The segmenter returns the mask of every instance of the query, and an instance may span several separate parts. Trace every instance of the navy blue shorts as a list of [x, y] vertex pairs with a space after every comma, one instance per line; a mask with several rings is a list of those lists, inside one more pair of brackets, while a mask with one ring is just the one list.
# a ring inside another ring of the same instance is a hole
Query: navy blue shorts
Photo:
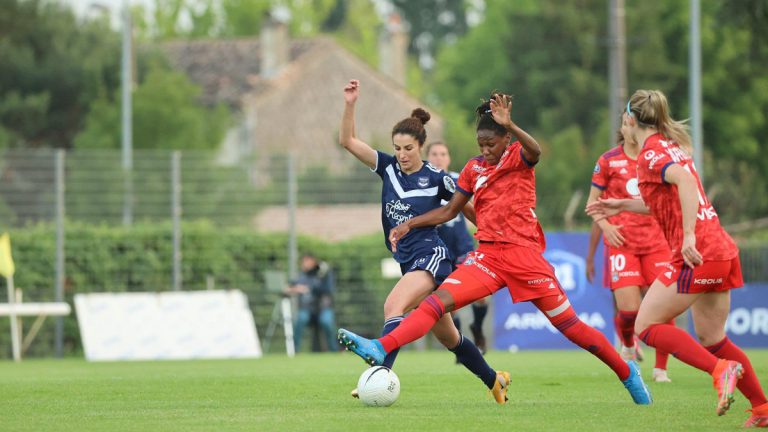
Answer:
[[447, 248], [442, 246], [438, 246], [432, 249], [432, 253], [423, 256], [408, 262], [400, 264], [402, 274], [404, 275], [409, 272], [420, 270], [426, 271], [432, 274], [438, 287], [453, 271], [454, 267]]

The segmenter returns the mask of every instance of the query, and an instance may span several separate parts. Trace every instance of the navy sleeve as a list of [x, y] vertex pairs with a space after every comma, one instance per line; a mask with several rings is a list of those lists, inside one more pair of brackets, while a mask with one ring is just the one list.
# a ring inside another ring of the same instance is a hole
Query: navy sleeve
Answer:
[[390, 155], [377, 150], [377, 157], [376, 168], [372, 171], [376, 172], [379, 176], [383, 178], [385, 174], [385, 170], [387, 166], [391, 165], [394, 160], [394, 157]]

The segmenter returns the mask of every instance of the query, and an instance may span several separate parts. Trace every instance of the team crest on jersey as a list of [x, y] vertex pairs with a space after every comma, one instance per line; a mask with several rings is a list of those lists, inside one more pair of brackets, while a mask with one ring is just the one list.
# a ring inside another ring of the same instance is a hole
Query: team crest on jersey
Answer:
[[449, 176], [444, 176], [443, 179], [445, 189], [452, 193], [454, 193], [456, 189], [455, 183], [454, 183], [453, 179]]
[[429, 178], [427, 177], [419, 177], [417, 181], [418, 186], [422, 188], [424, 188], [428, 186], [429, 184]]

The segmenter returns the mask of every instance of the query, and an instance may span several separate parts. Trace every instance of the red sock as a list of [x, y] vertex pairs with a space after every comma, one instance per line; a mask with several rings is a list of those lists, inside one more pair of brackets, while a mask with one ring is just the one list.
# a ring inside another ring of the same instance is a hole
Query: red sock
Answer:
[[708, 351], [719, 358], [736, 361], [742, 364], [744, 371], [743, 378], [739, 380], [737, 386], [740, 391], [750, 402], [753, 408], [763, 404], [767, 402], [766, 397], [759, 382], [749, 359], [743, 351], [726, 337], [723, 340], [713, 345], [706, 347]]
[[559, 309], [568, 298], [558, 300], [555, 295], [534, 300], [534, 305], [545, 314], [556, 328], [572, 342], [596, 356], [613, 370], [621, 381], [627, 380], [630, 373], [629, 367], [612, 346], [608, 339], [600, 332], [585, 324], [580, 320], [571, 306], [552, 317], [546, 312]]
[[672, 354], [681, 361], [696, 368], [711, 374], [714, 369], [718, 359], [697, 342], [685, 331], [669, 324], [655, 324], [650, 326], [640, 334], [640, 338], [648, 345]]
[[614, 319], [617, 332], [621, 339], [624, 346], [629, 347], [634, 347], [634, 327], [638, 311], [628, 311], [618, 310], [615, 315]]
[[403, 320], [398, 327], [388, 334], [379, 339], [385, 351], [390, 352], [417, 339], [427, 334], [430, 330], [445, 312], [444, 306], [438, 297], [434, 293], [422, 301], [417, 308], [405, 318]]
[[[663, 350], [657, 348], [655, 351], [655, 368], [660, 369], [666, 370], [667, 368], [669, 353]], [[673, 326], [675, 325], [674, 318], [666, 323]]]

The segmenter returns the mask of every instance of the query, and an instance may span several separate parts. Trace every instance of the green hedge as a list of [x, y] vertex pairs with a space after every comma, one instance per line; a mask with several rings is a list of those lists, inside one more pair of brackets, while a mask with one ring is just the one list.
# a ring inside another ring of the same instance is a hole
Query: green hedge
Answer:
[[[72, 223], [67, 223], [65, 237], [65, 299], [74, 309], [73, 298], [75, 293], [137, 291], [152, 292], [169, 290], [171, 286], [172, 238], [170, 224], [136, 224], [130, 228]], [[287, 269], [288, 239], [286, 234], [261, 234], [245, 228], [221, 228], [205, 222], [190, 222], [182, 224], [182, 272], [184, 290], [206, 289], [206, 277], [213, 277], [216, 289], [242, 289], [247, 295], [262, 339], [269, 323], [275, 299], [266, 291], [263, 280], [263, 271]], [[383, 300], [394, 282], [382, 279], [379, 262], [389, 255], [379, 234], [339, 243], [327, 243], [315, 238], [299, 237], [299, 251], [310, 251], [332, 264], [337, 276], [337, 291], [336, 302], [337, 324], [354, 328], [372, 336], [381, 328]], [[24, 291], [24, 302], [54, 301], [55, 255], [55, 227], [49, 224], [41, 224], [11, 231], [14, 261], [16, 265], [15, 284]], [[54, 320], [49, 317], [26, 356], [49, 356], [53, 354]], [[65, 355], [82, 355], [82, 346], [76, 318], [75, 313], [64, 319], [64, 339]], [[0, 326], [0, 357], [10, 358], [9, 319], [1, 319]], [[280, 351], [284, 349], [282, 333], [279, 328], [269, 351]], [[27, 330], [33, 319], [27, 317], [23, 322]]]

